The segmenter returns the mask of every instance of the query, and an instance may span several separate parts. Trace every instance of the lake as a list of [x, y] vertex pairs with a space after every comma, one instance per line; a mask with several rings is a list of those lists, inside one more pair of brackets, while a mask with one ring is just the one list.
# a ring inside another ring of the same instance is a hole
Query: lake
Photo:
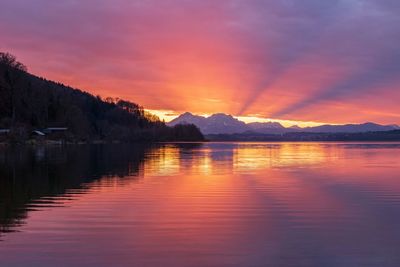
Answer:
[[129, 145], [101, 145], [89, 146], [0, 148], [0, 266], [12, 267], [17, 266], [90, 266], [284, 266], [351, 266], [400, 267], [400, 144], [386, 143], [189, 143], [183, 144]]

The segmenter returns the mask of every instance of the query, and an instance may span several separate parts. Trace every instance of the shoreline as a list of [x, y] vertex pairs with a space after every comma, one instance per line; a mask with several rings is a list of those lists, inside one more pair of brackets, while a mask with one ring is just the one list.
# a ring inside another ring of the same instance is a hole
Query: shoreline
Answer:
[[340, 143], [347, 144], [400, 144], [400, 140], [325, 140], [313, 141], [285, 140], [266, 141], [252, 140], [254, 141], [246, 140], [215, 140], [193, 141], [173, 141], [151, 142], [143, 142], [139, 141], [135, 142], [108, 141], [96, 140], [97, 141], [83, 142], [62, 142], [58, 141], [40, 142], [31, 142], [29, 141], [22, 143], [0, 142], [0, 147], [21, 146], [70, 146], [93, 145], [111, 145], [134, 144], [150, 145], [159, 144], [200, 144], [221, 143], [219, 144], [227, 143], [266, 144], [270, 143], [271, 144], [291, 143], [296, 144], [308, 143], [309, 144], [336, 144]]

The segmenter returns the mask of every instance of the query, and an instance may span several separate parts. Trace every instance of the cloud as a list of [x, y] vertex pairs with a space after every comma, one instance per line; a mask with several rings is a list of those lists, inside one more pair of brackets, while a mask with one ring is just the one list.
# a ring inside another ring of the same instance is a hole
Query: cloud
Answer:
[[[370, 96], [381, 91], [392, 100], [400, 97], [396, 90], [398, 82], [396, 78], [400, 73], [400, 59], [396, 47], [400, 40], [400, 4], [394, 0], [335, 0], [331, 1], [309, 0], [287, 0], [283, 1], [267, 0], [228, 0], [224, 1], [204, 0], [135, 0], [79, 0], [52, 1], [48, 0], [2, 0], [0, 6], [0, 49], [12, 52], [36, 74], [86, 89], [96, 94], [125, 97], [142, 104], [147, 108], [202, 113], [224, 112], [235, 114], [258, 114], [300, 120], [307, 118], [323, 105], [327, 112], [333, 114], [328, 119], [341, 120], [345, 111], [337, 110], [332, 103], [339, 100], [351, 107], [370, 107]], [[383, 108], [387, 114], [400, 113], [400, 108], [391, 105]], [[334, 77], [325, 77], [327, 68], [337, 70]], [[392, 119], [382, 115], [377, 119], [385, 122]], [[308, 76], [308, 84], [298, 73]]]
[[[400, 37], [400, 27], [395, 26], [400, 22], [397, 18], [386, 17], [388, 13], [384, 12], [380, 9], [376, 9], [373, 14], [365, 13], [357, 17], [351, 17], [342, 25], [347, 25], [347, 30], [338, 29], [331, 35], [330, 42], [338, 41], [332, 46], [327, 46], [330, 50], [331, 58], [336, 57], [336, 60], [332, 58], [331, 64], [346, 64], [351, 66], [345, 74], [337, 78], [333, 83], [318, 89], [312, 94], [305, 95], [303, 99], [291, 105], [285, 107], [270, 115], [279, 117], [294, 113], [300, 110], [309, 108], [321, 102], [337, 101], [350, 102], [354, 99], [359, 99], [384, 90], [394, 84], [400, 85], [400, 54], [396, 44]], [[392, 95], [398, 97], [397, 93]]]
[[243, 102], [238, 114], [242, 114], [246, 112], [248, 108], [256, 102], [259, 97], [274, 85], [291, 67], [295, 67], [297, 63], [312, 53], [314, 49], [318, 47], [319, 40], [324, 31], [332, 24], [340, 11], [340, 6], [337, 1], [306, 1], [302, 2], [296, 1], [277, 1], [273, 10], [268, 9], [270, 2], [263, 8], [268, 11], [268, 16], [274, 19], [266, 20], [263, 16], [259, 18], [259, 24], [263, 25], [267, 28], [273, 25], [273, 31], [268, 33], [262, 37], [259, 43], [275, 42], [266, 46], [269, 50], [269, 59], [264, 60], [274, 62], [273, 66], [266, 65], [265, 73], [263, 77], [250, 92], [246, 100]]

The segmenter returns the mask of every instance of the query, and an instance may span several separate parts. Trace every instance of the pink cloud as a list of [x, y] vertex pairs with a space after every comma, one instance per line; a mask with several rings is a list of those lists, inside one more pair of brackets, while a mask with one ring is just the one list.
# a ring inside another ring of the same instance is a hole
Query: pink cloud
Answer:
[[[398, 117], [389, 114], [400, 113], [400, 108], [394, 105], [372, 104], [374, 94], [382, 94], [387, 101], [400, 100], [398, 91], [400, 68], [400, 57], [396, 46], [400, 37], [400, 6], [394, 1], [321, 1], [317, 0], [295, 1], [265, 1], [253, 0], [201, 1], [187, 0], [97, 1], [3, 0], [0, 9], [0, 49], [14, 54], [30, 68], [30, 72], [105, 96], [118, 96], [138, 102], [148, 108], [203, 113], [223, 112], [235, 114], [260, 114], [295, 120], [328, 120], [333, 122], [362, 121], [373, 119], [378, 122], [398, 123]], [[365, 110], [349, 117], [349, 111]]]

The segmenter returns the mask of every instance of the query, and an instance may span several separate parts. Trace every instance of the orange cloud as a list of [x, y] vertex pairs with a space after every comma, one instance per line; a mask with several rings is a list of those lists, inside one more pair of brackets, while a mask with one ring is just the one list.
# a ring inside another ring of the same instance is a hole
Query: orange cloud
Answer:
[[202, 114], [221, 112], [237, 115], [292, 120], [343, 123], [350, 122], [376, 121], [382, 123], [398, 123], [400, 110], [396, 103], [400, 101], [399, 87], [400, 83], [400, 57], [396, 43], [400, 37], [399, 9], [377, 0], [368, 0], [361, 5], [340, 1], [239, 1], [235, 0], [219, 1], [169, 0], [127, 1], [123, 0], [109, 1], [61, 1], [40, 0], [30, 3], [20, 0], [3, 0], [0, 12], [0, 34], [2, 38], [0, 49], [14, 54], [34, 73], [99, 95], [126, 98], [153, 110], [169, 110], [177, 113], [187, 111]]

